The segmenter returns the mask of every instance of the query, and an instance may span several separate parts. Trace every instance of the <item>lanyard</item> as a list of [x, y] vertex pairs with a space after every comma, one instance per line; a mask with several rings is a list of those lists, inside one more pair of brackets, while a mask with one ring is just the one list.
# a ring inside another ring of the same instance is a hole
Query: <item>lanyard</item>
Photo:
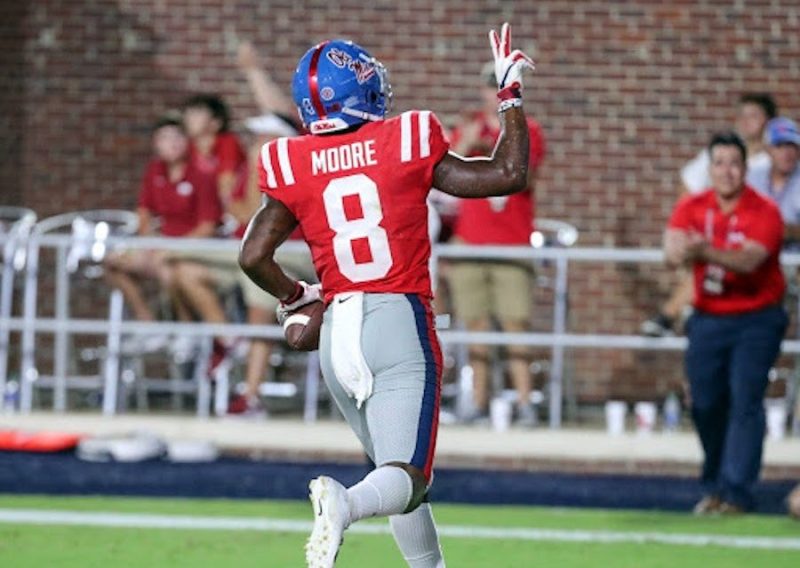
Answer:
[[[705, 215], [705, 225], [704, 230], [707, 241], [713, 246], [714, 244], [714, 224], [715, 210], [712, 208], [707, 208]], [[726, 235], [723, 243], [723, 247], [726, 248], [730, 240], [730, 235], [735, 229], [738, 220], [737, 215], [731, 215], [731, 216], [726, 228]]]

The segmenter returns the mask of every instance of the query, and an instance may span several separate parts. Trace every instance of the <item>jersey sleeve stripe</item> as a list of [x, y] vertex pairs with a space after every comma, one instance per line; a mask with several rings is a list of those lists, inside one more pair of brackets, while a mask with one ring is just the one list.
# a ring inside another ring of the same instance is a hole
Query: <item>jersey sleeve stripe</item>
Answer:
[[420, 157], [425, 158], [430, 156], [430, 111], [422, 111], [419, 115], [419, 128], [420, 150]]
[[268, 187], [273, 188], [277, 188], [277, 184], [271, 162], [270, 153], [271, 142], [263, 145], [261, 153], [262, 164], [266, 173], [266, 179]]
[[288, 151], [288, 138], [281, 138], [277, 140], [278, 158], [281, 172], [285, 185], [293, 185], [295, 182]]
[[411, 119], [411, 112], [406, 112], [401, 115], [401, 162], [407, 162], [411, 161], [412, 155], [412, 142]]

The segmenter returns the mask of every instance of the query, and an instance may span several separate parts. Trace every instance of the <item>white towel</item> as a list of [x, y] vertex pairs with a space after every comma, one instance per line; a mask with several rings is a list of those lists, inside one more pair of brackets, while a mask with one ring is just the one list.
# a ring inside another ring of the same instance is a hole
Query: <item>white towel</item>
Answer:
[[332, 365], [337, 380], [348, 395], [355, 399], [358, 408], [371, 396], [373, 387], [373, 376], [366, 362], [361, 347], [361, 335], [363, 316], [363, 292], [350, 292], [337, 294], [333, 299], [332, 307], [331, 354]]

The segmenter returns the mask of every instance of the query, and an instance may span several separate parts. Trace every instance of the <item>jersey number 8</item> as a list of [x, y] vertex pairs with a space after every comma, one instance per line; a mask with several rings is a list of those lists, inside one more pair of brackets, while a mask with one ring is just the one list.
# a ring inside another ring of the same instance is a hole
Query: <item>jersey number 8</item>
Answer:
[[[335, 233], [333, 240], [334, 254], [341, 274], [353, 282], [364, 282], [378, 279], [387, 275], [393, 264], [387, 233], [379, 224], [384, 219], [377, 186], [373, 180], [364, 174], [356, 174], [331, 180], [322, 193], [328, 224]], [[357, 195], [364, 216], [357, 219], [348, 219], [345, 213], [344, 198]], [[366, 262], [357, 262], [354, 254], [353, 241], [366, 239], [372, 259]]]

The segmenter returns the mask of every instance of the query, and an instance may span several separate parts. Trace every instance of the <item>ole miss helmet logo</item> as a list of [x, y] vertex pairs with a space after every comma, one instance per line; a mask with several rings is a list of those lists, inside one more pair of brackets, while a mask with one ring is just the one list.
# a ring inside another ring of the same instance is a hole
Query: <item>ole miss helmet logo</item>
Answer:
[[370, 62], [355, 60], [348, 53], [335, 48], [331, 48], [326, 55], [329, 61], [341, 69], [346, 68], [353, 72], [358, 83], [362, 84], [375, 74], [375, 70], [374, 65]]
[[373, 64], [360, 61], [352, 61], [349, 66], [349, 67], [354, 73], [359, 84], [363, 84], [365, 82], [375, 74], [375, 69]]

